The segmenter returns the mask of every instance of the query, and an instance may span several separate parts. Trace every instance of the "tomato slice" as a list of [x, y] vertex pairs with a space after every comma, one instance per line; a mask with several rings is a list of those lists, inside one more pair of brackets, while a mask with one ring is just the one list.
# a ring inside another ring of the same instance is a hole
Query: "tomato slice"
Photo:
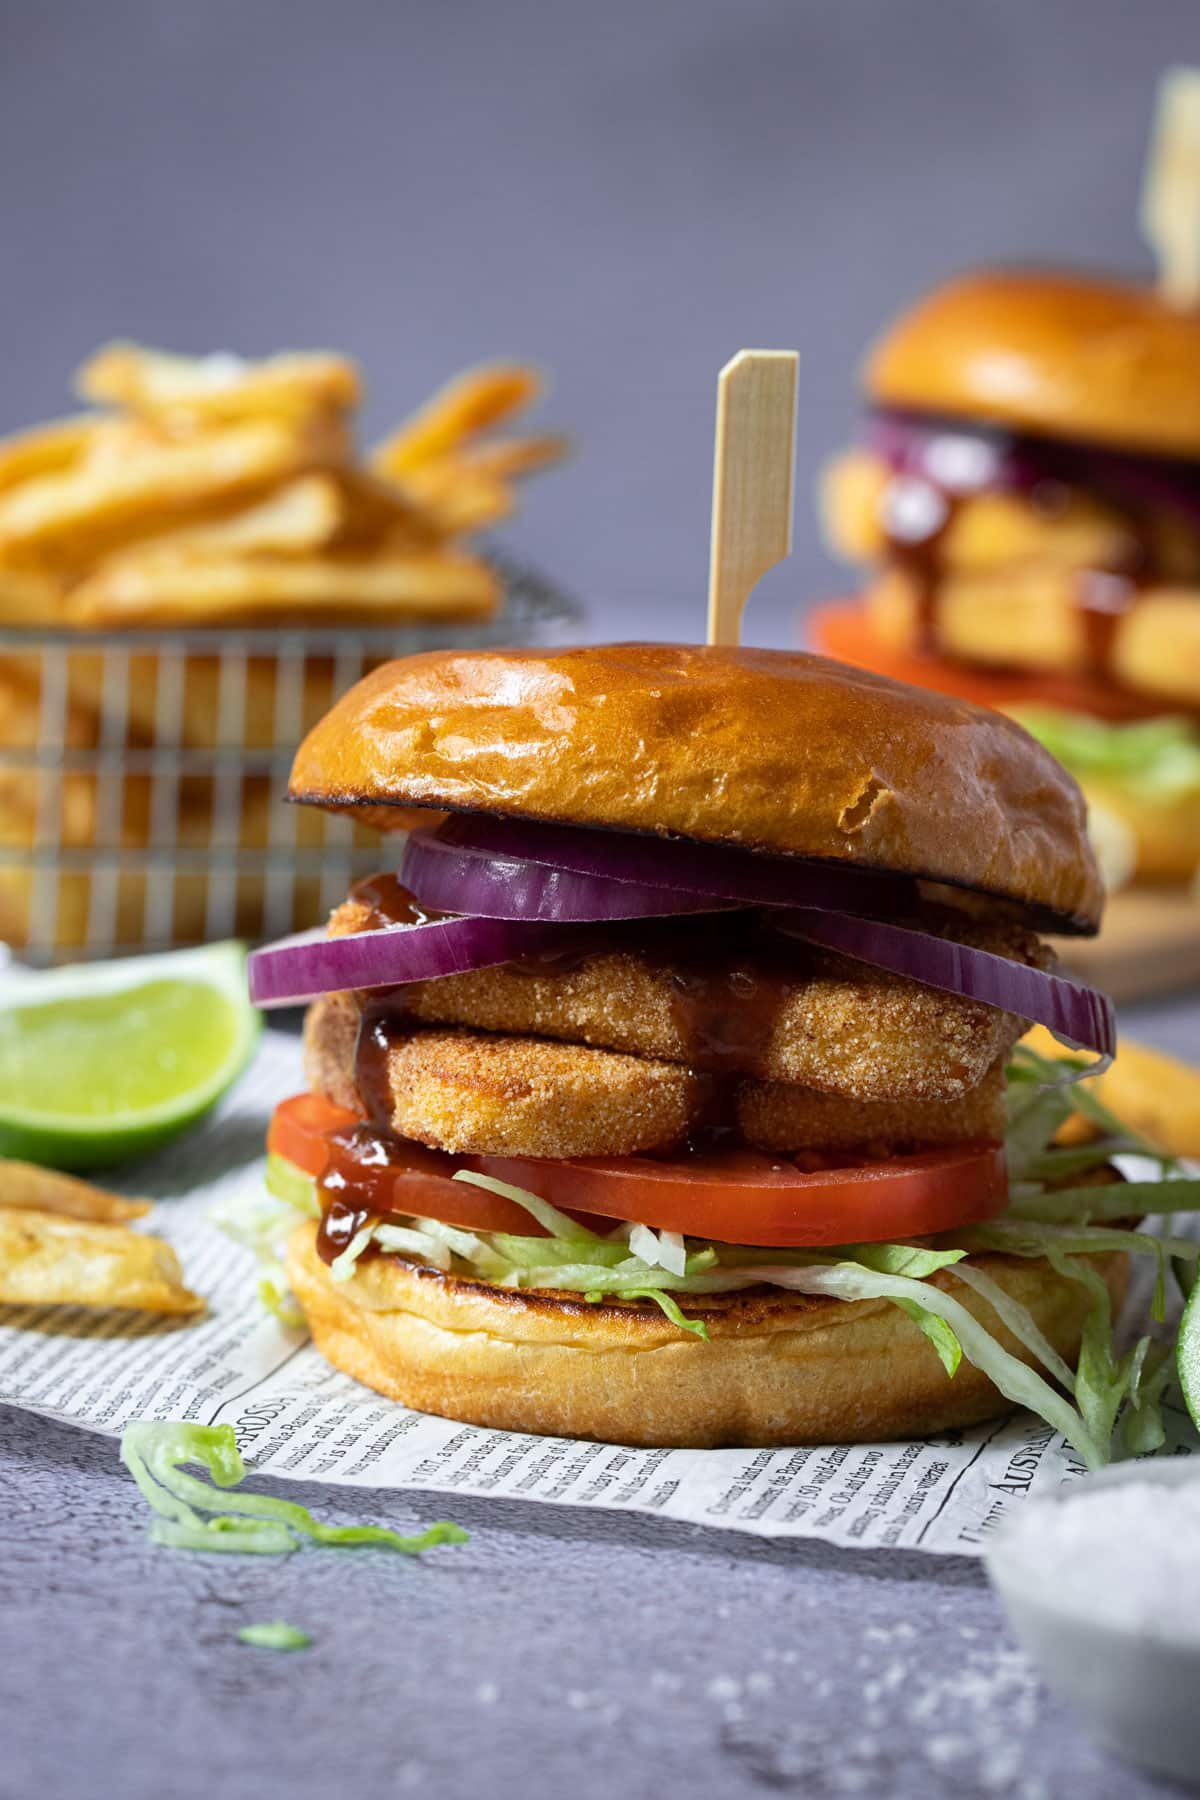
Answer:
[[1162, 713], [1165, 705], [1149, 696], [1142, 697], [1085, 675], [993, 669], [936, 657], [922, 657], [881, 645], [861, 602], [841, 602], [814, 609], [805, 622], [815, 649], [837, 659], [908, 684], [950, 694], [998, 709], [1020, 704], [1043, 705], [1113, 720], [1148, 718]]
[[800, 1170], [794, 1164], [748, 1150], [729, 1150], [666, 1161], [636, 1157], [552, 1163], [496, 1158], [469, 1158], [485, 1172], [535, 1192], [557, 1206], [585, 1207], [589, 1213], [728, 1244], [791, 1247], [887, 1240], [930, 1235], [995, 1216], [1008, 1206], [1008, 1185], [1002, 1145], [979, 1141], [887, 1160], [813, 1172]]
[[641, 1156], [560, 1161], [484, 1156], [453, 1157], [415, 1145], [381, 1140], [344, 1111], [306, 1094], [283, 1103], [273, 1118], [267, 1146], [315, 1177], [334, 1169], [348, 1201], [366, 1200], [383, 1211], [430, 1217], [471, 1229], [538, 1235], [536, 1224], [520, 1206], [451, 1179], [455, 1168], [469, 1168], [528, 1190], [600, 1230], [606, 1221], [636, 1222], [716, 1242], [769, 1247], [803, 1247], [928, 1236], [994, 1217], [1009, 1203], [1003, 1146], [992, 1141], [977, 1141], [891, 1159], [814, 1171], [744, 1148], [663, 1159]]
[[312, 1093], [302, 1093], [285, 1100], [276, 1107], [268, 1127], [267, 1148], [269, 1153], [281, 1156], [310, 1177], [317, 1178], [328, 1164], [330, 1153], [326, 1135], [340, 1129], [350, 1129], [362, 1123], [360, 1115], [335, 1105], [323, 1097]]
[[278, 1105], [268, 1131], [267, 1148], [314, 1179], [325, 1177], [330, 1191], [350, 1206], [364, 1206], [379, 1213], [432, 1218], [468, 1230], [531, 1236], [547, 1235], [529, 1212], [514, 1202], [451, 1178], [468, 1161], [407, 1141], [382, 1139], [365, 1125], [361, 1117], [314, 1094], [300, 1094]]

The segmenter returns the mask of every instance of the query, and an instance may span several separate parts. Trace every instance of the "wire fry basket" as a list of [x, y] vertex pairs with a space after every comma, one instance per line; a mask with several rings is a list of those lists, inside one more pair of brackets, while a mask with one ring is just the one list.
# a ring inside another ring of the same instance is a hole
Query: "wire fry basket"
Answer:
[[504, 604], [493, 620], [465, 626], [95, 632], [0, 627], [0, 939], [31, 964], [100, 958], [240, 936], [255, 941], [318, 924], [341, 899], [351, 881], [381, 866], [381, 836], [355, 821], [283, 803], [291, 760], [300, 739], [340, 694], [379, 662], [433, 648], [569, 641], [581, 621], [578, 605], [539, 576], [491, 555], [507, 589]]

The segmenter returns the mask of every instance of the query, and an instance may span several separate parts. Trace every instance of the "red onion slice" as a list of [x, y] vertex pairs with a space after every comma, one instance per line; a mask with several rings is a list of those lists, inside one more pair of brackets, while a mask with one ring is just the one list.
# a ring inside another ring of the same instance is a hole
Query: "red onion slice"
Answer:
[[400, 985], [505, 963], [550, 947], [561, 947], [573, 936], [552, 925], [508, 922], [476, 917], [434, 921], [423, 925], [388, 927], [328, 938], [322, 928], [298, 934], [252, 952], [248, 960], [248, 983], [252, 1003], [265, 1008], [302, 1003], [329, 992]]
[[896, 472], [923, 480], [945, 495], [965, 495], [990, 490], [1030, 492], [1047, 481], [1082, 486], [1121, 501], [1159, 505], [1200, 522], [1200, 461], [1135, 453], [1065, 440], [1010, 433], [982, 422], [883, 409], [868, 417], [863, 438], [870, 449]]
[[438, 832], [418, 831], [408, 837], [399, 872], [401, 882], [423, 906], [442, 912], [469, 913], [495, 920], [558, 922], [600, 922], [721, 911], [730, 905], [705, 894], [691, 894], [665, 887], [587, 875], [444, 841]]
[[[493, 818], [485, 815], [459, 815], [431, 833], [413, 834], [401, 877], [423, 904], [446, 910], [479, 913], [502, 919], [602, 920], [723, 909], [727, 906], [798, 906], [875, 915], [911, 911], [918, 893], [914, 879], [880, 871], [681, 840]], [[570, 886], [549, 881], [555, 872], [580, 879]], [[487, 873], [483, 867], [488, 860], [511, 873]]]
[[1099, 1073], [1110, 1064], [1116, 1049], [1116, 1016], [1110, 998], [1082, 983], [1010, 960], [1002, 956], [907, 927], [803, 909], [772, 917], [774, 929], [926, 985], [985, 1003], [1046, 1027], [1060, 1041], [1071, 1048], [1099, 1053], [1103, 1061], [1087, 1068], [1088, 1075]]

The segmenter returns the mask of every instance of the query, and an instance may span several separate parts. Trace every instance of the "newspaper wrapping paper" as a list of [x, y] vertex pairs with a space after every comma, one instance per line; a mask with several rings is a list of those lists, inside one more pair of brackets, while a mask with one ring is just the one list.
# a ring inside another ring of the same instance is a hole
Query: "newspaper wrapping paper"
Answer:
[[[146, 1224], [176, 1245], [188, 1283], [209, 1300], [202, 1322], [177, 1327], [130, 1313], [91, 1314], [83, 1309], [0, 1309], [0, 1401], [113, 1435], [140, 1416], [233, 1424], [241, 1452], [257, 1473], [350, 1485], [484, 1495], [647, 1514], [772, 1538], [816, 1538], [842, 1546], [914, 1549], [937, 1554], [976, 1554], [1009, 1508], [1085, 1471], [1061, 1436], [1030, 1415], [918, 1442], [748, 1450], [650, 1450], [489, 1430], [415, 1413], [377, 1395], [324, 1363], [303, 1332], [286, 1330], [262, 1309], [253, 1254], [229, 1241], [208, 1218], [217, 1204], [262, 1180], [262, 1146], [272, 1105], [303, 1086], [297, 1040], [269, 1031], [252, 1070], [208, 1123], [129, 1176], [129, 1189], [161, 1199]], [[1191, 1451], [1195, 1435], [1181, 1406], [1170, 1400], [1166, 1454]]]

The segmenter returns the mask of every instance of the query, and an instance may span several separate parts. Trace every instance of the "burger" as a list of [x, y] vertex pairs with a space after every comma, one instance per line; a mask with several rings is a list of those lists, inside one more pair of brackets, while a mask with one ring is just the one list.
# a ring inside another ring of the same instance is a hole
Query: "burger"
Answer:
[[[1085, 1331], [1092, 1393], [1137, 1235], [1119, 1226], [1144, 1196], [1114, 1173], [1111, 1120], [1087, 1144], [1052, 1146], [1087, 1058], [1050, 1059], [1019, 1044], [1032, 1019], [1101, 1061], [1112, 1052], [1112, 1010], [1100, 994], [1057, 975], [1040, 932], [1093, 933], [1102, 895], [1078, 786], [1022, 727], [1001, 714], [802, 652], [638, 644], [565, 649], [430, 652], [380, 667], [342, 697], [299, 748], [289, 786], [292, 801], [410, 827], [376, 877], [354, 886], [322, 932], [259, 949], [251, 960], [252, 995], [266, 1006], [306, 1002], [306, 1090], [278, 1106], [269, 1129], [269, 1185], [302, 1215], [287, 1241], [286, 1274], [322, 1353], [340, 1369], [410, 1407], [485, 1426], [645, 1445], [754, 1445], [884, 1439], [942, 1432], [1031, 1405], [1097, 1462], [1108, 1439], [1075, 1389], [1074, 1366]], [[1117, 1410], [1134, 1377], [1114, 1357], [1104, 1403]]]
[[823, 488], [827, 535], [838, 553], [870, 570], [861, 599], [819, 611], [812, 634], [817, 647], [869, 668], [1015, 712], [1079, 777], [1104, 835], [1142, 880], [1187, 880], [1200, 861], [1200, 310], [1175, 308], [1147, 287], [1054, 272], [1008, 271], [970, 274], [934, 291], [887, 332], [868, 355], [863, 378], [869, 409], [860, 445], [833, 462]]

